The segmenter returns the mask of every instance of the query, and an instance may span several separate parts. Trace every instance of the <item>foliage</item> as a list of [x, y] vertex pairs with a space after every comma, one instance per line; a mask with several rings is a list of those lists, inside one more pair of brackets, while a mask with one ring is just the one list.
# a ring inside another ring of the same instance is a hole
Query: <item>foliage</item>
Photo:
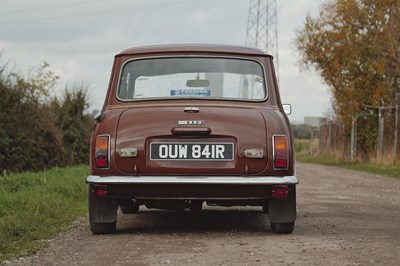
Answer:
[[0, 173], [6, 171], [17, 171], [39, 170], [56, 166], [83, 163], [87, 161], [90, 135], [90, 118], [84, 113], [88, 106], [85, 87], [75, 87], [71, 93], [67, 87], [64, 99], [50, 98], [50, 94], [54, 88], [58, 78], [49, 68], [49, 64], [45, 63], [41, 66], [32, 70], [25, 76], [15, 72], [6, 73], [6, 66], [0, 66]]
[[71, 164], [78, 164], [88, 162], [88, 148], [90, 144], [90, 139], [92, 119], [90, 115], [84, 113], [88, 106], [87, 86], [83, 83], [73, 85], [72, 90], [66, 89], [61, 103], [58, 99], [53, 99], [52, 104], [53, 110], [55, 111], [57, 118], [57, 124], [63, 133], [64, 150], [62, 154], [62, 161]]
[[302, 139], [298, 139], [296, 138], [294, 142], [295, 146], [296, 157], [297, 156], [302, 156], [309, 155], [310, 151], [310, 140]]
[[[301, 56], [300, 63], [303, 68], [314, 68], [329, 86], [333, 96], [333, 108], [339, 121], [344, 124], [346, 132], [350, 132], [352, 117], [364, 112], [366, 105], [373, 106], [390, 105], [395, 103], [396, 93], [400, 93], [400, 2], [393, 0], [384, 1], [364, 0], [332, 0], [322, 6], [319, 16], [315, 18], [308, 16], [302, 29], [297, 30], [295, 44]], [[376, 140], [372, 135], [376, 135], [377, 127], [370, 125], [378, 121], [371, 119], [365, 119], [363, 123], [370, 124], [360, 138], [360, 142], [367, 146], [366, 150], [373, 148]]]
[[0, 78], [0, 110], [1, 115], [0, 120], [2, 126], [0, 133], [1, 144], [0, 147], [0, 170], [16, 170], [20, 171], [29, 170], [37, 170], [42, 168], [51, 166], [57, 158], [62, 149], [62, 132], [53, 125], [55, 118], [54, 113], [49, 110], [48, 106], [41, 104], [46, 98], [57, 77], [52, 72], [48, 70], [48, 65], [44, 64], [32, 75], [26, 79], [14, 73], [7, 75], [2, 75]]
[[52, 237], [65, 228], [78, 217], [86, 216], [87, 210], [86, 204], [87, 192], [87, 188], [84, 180], [88, 173], [88, 166], [77, 166], [60, 169], [56, 168], [36, 173], [28, 172], [20, 174], [8, 174], [0, 175], [0, 262], [11, 257], [22, 255], [27, 255], [47, 244], [42, 240]]

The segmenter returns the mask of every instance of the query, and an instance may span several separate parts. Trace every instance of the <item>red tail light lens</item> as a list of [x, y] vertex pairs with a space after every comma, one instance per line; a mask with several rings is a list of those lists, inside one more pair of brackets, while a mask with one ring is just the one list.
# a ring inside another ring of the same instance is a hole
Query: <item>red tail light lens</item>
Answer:
[[288, 141], [287, 136], [281, 135], [277, 135], [273, 137], [274, 153], [274, 169], [283, 169], [283, 170], [288, 168], [288, 157], [289, 153], [288, 148]]
[[94, 192], [97, 197], [104, 198], [107, 196], [107, 187], [105, 186], [95, 186], [94, 188]]
[[100, 135], [96, 137], [95, 150], [95, 162], [96, 168], [102, 169], [106, 169], [109, 168], [110, 154], [110, 136], [108, 135]]
[[288, 194], [289, 189], [287, 185], [282, 185], [278, 186], [274, 186], [273, 189], [272, 193], [272, 197], [278, 199], [286, 199]]

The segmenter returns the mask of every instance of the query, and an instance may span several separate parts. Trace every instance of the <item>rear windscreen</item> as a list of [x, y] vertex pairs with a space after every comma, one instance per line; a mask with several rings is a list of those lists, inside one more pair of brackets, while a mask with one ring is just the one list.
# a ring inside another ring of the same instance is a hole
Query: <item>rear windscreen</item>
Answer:
[[130, 61], [124, 65], [120, 78], [117, 94], [117, 98], [124, 101], [157, 98], [215, 98], [245, 100], [262, 100], [266, 98], [266, 85], [263, 68], [258, 62], [252, 60], [225, 58], [185, 57], [180, 57], [176, 58], [159, 58], [143, 59]]

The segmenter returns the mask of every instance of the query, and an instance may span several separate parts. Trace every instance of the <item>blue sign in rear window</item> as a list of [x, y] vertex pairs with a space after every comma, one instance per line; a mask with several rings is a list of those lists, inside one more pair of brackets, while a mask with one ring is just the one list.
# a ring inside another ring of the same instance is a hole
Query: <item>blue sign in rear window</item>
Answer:
[[170, 92], [170, 96], [211, 96], [211, 90], [197, 89], [181, 89], [179, 90], [171, 90]]

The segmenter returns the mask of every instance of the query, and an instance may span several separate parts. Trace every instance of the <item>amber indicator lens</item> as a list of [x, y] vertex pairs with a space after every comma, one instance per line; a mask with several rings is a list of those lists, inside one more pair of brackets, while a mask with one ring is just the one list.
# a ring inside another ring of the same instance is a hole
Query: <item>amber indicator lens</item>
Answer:
[[95, 150], [95, 162], [96, 168], [109, 168], [109, 136], [98, 136], [96, 137]]
[[275, 150], [286, 150], [287, 152], [288, 148], [287, 137], [285, 136], [276, 136], [274, 137], [275, 145]]
[[96, 149], [108, 149], [109, 137], [107, 136], [97, 136], [96, 139]]
[[288, 143], [287, 136], [274, 136], [274, 168], [277, 169], [287, 169], [288, 165]]

